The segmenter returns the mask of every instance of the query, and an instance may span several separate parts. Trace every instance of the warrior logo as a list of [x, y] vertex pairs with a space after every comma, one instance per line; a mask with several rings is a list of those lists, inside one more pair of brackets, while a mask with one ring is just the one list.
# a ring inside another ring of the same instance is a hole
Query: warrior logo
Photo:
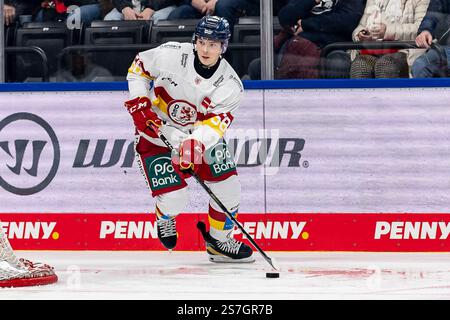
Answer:
[[[4, 161], [4, 165], [0, 166], [0, 186], [7, 191], [19, 195], [29, 195], [37, 193], [41, 191], [47, 187], [56, 175], [59, 166], [60, 158], [60, 146], [56, 135], [52, 127], [43, 119], [34, 114], [28, 113], [16, 113], [7, 117], [0, 121], [0, 160]], [[8, 165], [7, 163], [12, 160], [16, 163]]]
[[168, 109], [168, 114], [171, 120], [180, 125], [184, 126], [192, 124], [196, 121], [197, 117], [197, 111], [195, 107], [186, 101], [180, 100], [173, 100], [168, 106], [167, 111]]

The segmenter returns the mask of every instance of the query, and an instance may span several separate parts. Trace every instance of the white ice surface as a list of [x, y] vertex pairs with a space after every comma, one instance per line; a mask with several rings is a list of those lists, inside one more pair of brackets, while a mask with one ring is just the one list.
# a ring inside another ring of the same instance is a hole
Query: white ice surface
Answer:
[[277, 261], [281, 269], [280, 278], [270, 279], [265, 277], [265, 273], [272, 270], [257, 252], [257, 262], [250, 264], [216, 264], [209, 262], [203, 252], [96, 252], [38, 251], [34, 252], [20, 251], [17, 255], [31, 260], [44, 262], [53, 265], [60, 279], [56, 284], [38, 287], [0, 289], [0, 300], [9, 299], [144, 299], [158, 300], [163, 299], [178, 300], [193, 299], [209, 300], [262, 299], [266, 300], [295, 299], [450, 299], [450, 255], [446, 253], [359, 253], [337, 252], [275, 252], [267, 254]]

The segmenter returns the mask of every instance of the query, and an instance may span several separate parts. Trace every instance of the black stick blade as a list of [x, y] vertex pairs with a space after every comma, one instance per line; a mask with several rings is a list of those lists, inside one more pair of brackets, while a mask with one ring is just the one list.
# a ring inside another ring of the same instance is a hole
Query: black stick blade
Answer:
[[208, 241], [210, 238], [209, 232], [206, 231], [206, 226], [204, 222], [200, 221], [197, 224], [197, 228], [201, 233], [205, 241]]

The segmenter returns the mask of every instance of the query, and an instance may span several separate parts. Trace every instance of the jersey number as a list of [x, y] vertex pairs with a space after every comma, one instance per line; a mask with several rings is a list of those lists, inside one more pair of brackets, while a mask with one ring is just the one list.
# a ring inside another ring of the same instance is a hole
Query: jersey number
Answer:
[[223, 133], [225, 133], [226, 129], [230, 126], [232, 120], [226, 115], [224, 113], [223, 115], [219, 115], [215, 116], [210, 119], [211, 123]]

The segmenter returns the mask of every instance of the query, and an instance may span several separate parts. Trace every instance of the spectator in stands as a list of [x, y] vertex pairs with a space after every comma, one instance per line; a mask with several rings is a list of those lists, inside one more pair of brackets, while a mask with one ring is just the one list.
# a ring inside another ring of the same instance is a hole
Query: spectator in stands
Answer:
[[41, 9], [34, 20], [38, 22], [49, 21], [63, 21], [66, 19], [73, 21], [79, 21], [85, 24], [89, 24], [93, 21], [101, 18], [101, 8], [100, 3], [96, 0], [82, 0], [78, 1], [62, 0], [51, 1], [47, 0], [45, 1], [41, 1]]
[[151, 20], [155, 21], [167, 19], [170, 13], [177, 8], [177, 4], [181, 4], [182, 0], [131, 0], [133, 1], [125, 0], [113, 0], [114, 9], [105, 16], [104, 20]]
[[[449, 40], [450, 26], [450, 0], [431, 0], [426, 14], [418, 30], [418, 34], [415, 40], [417, 46], [428, 49], [425, 53], [416, 60], [412, 67], [412, 76], [415, 78], [446, 77], [450, 75], [449, 65], [450, 55], [450, 44]], [[445, 30], [439, 30], [439, 27], [443, 27]], [[440, 35], [438, 31], [443, 31]]]
[[114, 9], [114, 4], [113, 6], [112, 0], [99, 0], [99, 2], [101, 9], [101, 14], [102, 20], [106, 15], [106, 14], [110, 12], [110, 11]]
[[72, 54], [67, 57], [71, 60], [65, 63], [68, 64], [69, 68], [65, 67], [57, 70], [56, 77], [56, 82], [98, 82], [111, 81], [113, 77], [110, 71], [103, 67], [95, 64], [91, 61], [90, 57], [91, 53], [88, 53], [80, 51], [76, 51], [71, 53]]
[[[275, 79], [296, 78], [319, 78], [320, 54], [321, 48], [331, 43], [342, 41], [350, 41], [352, 32], [361, 18], [364, 10], [366, 0], [348, 0], [344, 1], [332, 0], [291, 0], [279, 10], [278, 17], [280, 24], [284, 29], [274, 38], [274, 47], [276, 55]], [[260, 79], [260, 59], [252, 61], [249, 67], [249, 74], [251, 79]], [[334, 63], [329, 61], [331, 68]]]
[[[414, 40], [415, 36], [429, 4], [429, 0], [368, 0], [364, 14], [358, 26], [353, 33], [354, 42], [402, 40]], [[375, 50], [361, 50], [357, 55], [357, 51], [353, 51], [353, 55], [354, 59], [351, 65], [350, 78], [388, 78], [409, 77], [409, 67], [413, 62], [422, 52], [422, 50], [413, 50], [377, 49]]]
[[16, 0], [5, 0], [3, 9], [4, 19], [4, 24], [7, 26], [14, 24], [18, 21], [20, 16], [30, 16], [35, 13], [40, 4], [39, 0], [32, 1]]
[[169, 20], [180, 19], [195, 19], [200, 18], [205, 15], [214, 15], [226, 18], [230, 25], [230, 31], [233, 32], [233, 27], [237, 20], [241, 16], [259, 16], [260, 4], [260, 0], [190, 0], [184, 1], [184, 3], [170, 14]]

